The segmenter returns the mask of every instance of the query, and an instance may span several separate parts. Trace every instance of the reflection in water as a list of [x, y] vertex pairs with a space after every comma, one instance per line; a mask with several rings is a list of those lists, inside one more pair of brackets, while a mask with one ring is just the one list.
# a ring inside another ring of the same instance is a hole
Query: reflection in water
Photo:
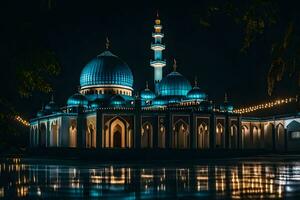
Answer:
[[58, 197], [87, 197], [124, 198], [164, 198], [185, 197], [230, 198], [238, 199], [243, 198], [283, 198], [299, 196], [300, 186], [300, 163], [296, 162], [288, 162], [284, 163], [278, 162], [227, 162], [220, 164], [215, 163], [205, 164], [183, 164], [167, 165], [160, 167], [152, 165], [93, 165], [78, 163], [69, 163], [59, 164], [48, 161], [39, 162], [36, 160], [23, 160], [16, 158], [0, 160], [0, 197], [11, 197], [9, 198], [22, 197], [28, 198], [39, 197], [49, 198]]

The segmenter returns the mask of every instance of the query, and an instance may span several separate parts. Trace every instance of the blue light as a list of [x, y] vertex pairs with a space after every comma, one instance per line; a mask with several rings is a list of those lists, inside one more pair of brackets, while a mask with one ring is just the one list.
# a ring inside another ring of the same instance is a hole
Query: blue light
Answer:
[[67, 104], [68, 107], [76, 107], [80, 106], [84, 107], [88, 107], [89, 102], [88, 101], [86, 98], [86, 97], [79, 93], [77, 93], [73, 95], [68, 99]]
[[203, 92], [201, 91], [199, 87], [194, 87], [193, 89], [188, 92], [187, 97], [188, 99], [193, 100], [203, 100], [207, 99], [207, 95]]
[[133, 76], [131, 71], [129, 67], [126, 63], [116, 56], [108, 51], [106, 51], [101, 54], [95, 58], [90, 61], [84, 68], [81, 73], [80, 79], [80, 83], [81, 87], [87, 86], [100, 85], [119, 85], [126, 86], [132, 88], [133, 84]]
[[162, 80], [159, 84], [159, 94], [162, 96], [184, 96], [184, 98], [187, 94], [192, 88], [188, 80], [179, 73], [174, 71], [169, 74], [164, 78]]

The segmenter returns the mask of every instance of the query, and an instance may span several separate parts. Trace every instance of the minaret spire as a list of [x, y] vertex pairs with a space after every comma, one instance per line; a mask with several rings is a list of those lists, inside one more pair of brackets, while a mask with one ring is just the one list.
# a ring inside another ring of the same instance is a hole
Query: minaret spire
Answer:
[[148, 81], [146, 81], [146, 89], [149, 89]]
[[173, 60], [173, 71], [176, 72], [177, 68], [177, 63], [175, 57]]
[[150, 66], [154, 68], [154, 77], [155, 91], [157, 95], [158, 93], [158, 83], [162, 80], [163, 72], [162, 68], [166, 66], [166, 61], [163, 59], [162, 52], [165, 48], [165, 46], [162, 42], [162, 37], [163, 39], [164, 35], [162, 32], [162, 28], [161, 21], [159, 18], [159, 14], [157, 10], [156, 17], [156, 18], [154, 26], [154, 31], [152, 34], [153, 39], [154, 37], [154, 41], [151, 45], [151, 48], [154, 52], [154, 59], [152, 60], [150, 60]]
[[224, 103], [227, 103], [228, 101], [227, 93], [225, 91], [224, 98]]
[[110, 42], [108, 38], [109, 37], [106, 37], [106, 41], [105, 46], [106, 46], [106, 50], [108, 50], [110, 46]]

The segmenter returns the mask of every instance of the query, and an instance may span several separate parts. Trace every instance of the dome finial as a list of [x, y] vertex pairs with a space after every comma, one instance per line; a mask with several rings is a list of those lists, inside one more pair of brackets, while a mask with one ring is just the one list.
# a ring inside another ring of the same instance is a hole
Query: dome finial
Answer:
[[149, 89], [148, 81], [146, 81], [146, 89]]
[[110, 45], [110, 42], [107, 36], [106, 38], [106, 45], [105, 43], [106, 47], [107, 51], [108, 50]]
[[228, 101], [227, 93], [225, 91], [224, 98], [224, 102], [227, 103]]
[[197, 76], [195, 76], [194, 83], [194, 87], [197, 87], [198, 83], [197, 80]]
[[157, 9], [156, 17], [159, 18], [159, 11]]
[[51, 98], [51, 102], [54, 102], [54, 94], [52, 92]]
[[175, 57], [173, 60], [173, 71], [176, 72], [177, 67], [177, 63]]
[[77, 88], [77, 92], [80, 93], [81, 87], [79, 85]]

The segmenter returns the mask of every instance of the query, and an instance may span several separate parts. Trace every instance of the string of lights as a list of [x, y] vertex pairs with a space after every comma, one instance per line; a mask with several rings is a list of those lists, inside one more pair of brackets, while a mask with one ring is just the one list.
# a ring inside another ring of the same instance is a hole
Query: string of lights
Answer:
[[26, 120], [21, 117], [22, 116], [17, 115], [13, 118], [22, 125], [28, 127], [30, 126], [30, 123]]
[[287, 104], [294, 102], [297, 102], [298, 100], [297, 95], [296, 97], [292, 97], [288, 98], [278, 99], [264, 103], [258, 105], [252, 106], [236, 109], [233, 111], [234, 113], [243, 114], [248, 113], [265, 109], [281, 106]]

